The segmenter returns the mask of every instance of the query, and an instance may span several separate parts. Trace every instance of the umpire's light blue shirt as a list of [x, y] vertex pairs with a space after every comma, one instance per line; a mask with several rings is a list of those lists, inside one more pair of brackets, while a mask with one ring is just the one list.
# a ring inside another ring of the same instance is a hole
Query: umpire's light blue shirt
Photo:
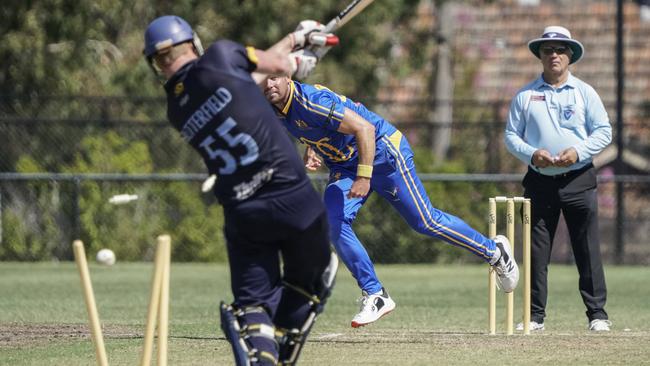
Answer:
[[538, 149], [545, 149], [555, 156], [565, 149], [574, 146], [578, 155], [578, 161], [570, 167], [550, 167], [544, 168], [532, 167], [537, 171], [545, 175], [555, 175], [578, 169], [590, 163], [593, 157], [604, 149], [611, 141], [611, 127], [607, 113], [599, 96], [592, 87], [569, 73], [566, 83], [556, 88], [545, 82], [542, 76], [521, 89], [514, 98], [511, 104], [505, 132], [505, 143], [508, 151], [528, 165], [532, 166], [531, 161], [534, 152]]

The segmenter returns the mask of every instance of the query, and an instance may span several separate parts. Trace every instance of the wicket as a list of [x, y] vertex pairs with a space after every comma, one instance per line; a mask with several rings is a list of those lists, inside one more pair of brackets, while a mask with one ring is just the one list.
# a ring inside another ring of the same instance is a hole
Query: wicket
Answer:
[[153, 339], [156, 317], [158, 317], [158, 334], [157, 365], [162, 366], [167, 366], [167, 350], [168, 328], [170, 261], [171, 243], [170, 235], [162, 235], [157, 237], [157, 247], [152, 280], [151, 296], [148, 309], [143, 350], [140, 366], [146, 366], [150, 365], [153, 345]]
[[[523, 280], [523, 332], [526, 336], [530, 334], [530, 307], [531, 289], [530, 285], [531, 277], [530, 265], [531, 257], [531, 204], [530, 199], [522, 197], [510, 197], [498, 196], [489, 198], [489, 213], [488, 217], [489, 227], [489, 236], [492, 238], [497, 235], [497, 203], [506, 203], [506, 235], [512, 246], [513, 256], [515, 248], [515, 203], [522, 203], [522, 244], [523, 250], [522, 254]], [[496, 274], [491, 266], [488, 275], [488, 307], [489, 331], [491, 335], [496, 334]], [[514, 291], [506, 295], [506, 334], [510, 335], [514, 334]]]
[[97, 363], [100, 366], [107, 366], [108, 364], [103, 338], [103, 336], [93, 291], [85, 252], [83, 244], [81, 240], [75, 240], [73, 243], [73, 251], [81, 279], [84, 296], [91, 330], [92, 338], [95, 348]]
[[[171, 240], [169, 235], [160, 235], [157, 239], [157, 244], [152, 281], [151, 296], [148, 308], [143, 350], [140, 365], [145, 366], [150, 365], [151, 360], [156, 319], [158, 317], [158, 335], [157, 364], [161, 366], [167, 366], [168, 319], [169, 315], [169, 290], [171, 247]], [[108, 364], [100, 322], [91, 283], [85, 251], [82, 241], [74, 240], [73, 245], [75, 260], [80, 274], [91, 330], [98, 366], [107, 366]]]

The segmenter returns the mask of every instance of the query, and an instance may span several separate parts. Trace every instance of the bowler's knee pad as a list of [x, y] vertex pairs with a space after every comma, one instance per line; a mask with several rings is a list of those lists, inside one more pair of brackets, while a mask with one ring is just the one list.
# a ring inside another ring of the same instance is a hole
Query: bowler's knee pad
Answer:
[[220, 305], [221, 323], [221, 327], [232, 347], [235, 359], [235, 365], [240, 366], [263, 365], [277, 365], [278, 351], [278, 346], [275, 336], [275, 329], [265, 309], [258, 306], [241, 309], [236, 308], [221, 301]]
[[318, 294], [312, 295], [300, 288], [289, 283], [285, 282], [285, 287], [305, 296], [309, 300], [310, 311], [303, 325], [299, 328], [281, 330], [278, 343], [280, 347], [279, 358], [280, 365], [294, 365], [306, 340], [318, 314], [323, 312], [326, 301], [332, 292], [338, 267], [338, 257], [332, 252], [330, 258], [330, 262], [321, 275], [321, 287]]

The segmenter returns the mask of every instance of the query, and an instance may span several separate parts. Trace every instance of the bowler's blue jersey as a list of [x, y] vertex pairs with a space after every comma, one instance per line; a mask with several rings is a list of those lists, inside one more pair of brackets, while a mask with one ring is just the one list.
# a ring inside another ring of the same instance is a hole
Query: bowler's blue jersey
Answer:
[[290, 133], [300, 141], [311, 146], [324, 160], [329, 168], [337, 166], [355, 170], [358, 163], [358, 151], [355, 135], [347, 135], [337, 131], [343, 118], [345, 108], [350, 109], [375, 126], [376, 141], [385, 135], [389, 136], [395, 132], [396, 128], [380, 116], [368, 110], [365, 106], [346, 97], [335, 93], [323, 86], [305, 84], [295, 81], [290, 81], [290, 95], [287, 103], [281, 111], [284, 118], [281, 118]]
[[168, 118], [184, 139], [201, 154], [210, 172], [218, 176], [213, 192], [222, 204], [233, 204], [250, 198], [276, 194], [280, 191], [295, 189], [309, 183], [303, 164], [288, 136], [283, 132], [277, 115], [249, 74], [257, 68], [254, 50], [231, 41], [221, 40], [210, 46], [200, 58], [185, 65], [172, 76], [165, 85], [168, 99]]

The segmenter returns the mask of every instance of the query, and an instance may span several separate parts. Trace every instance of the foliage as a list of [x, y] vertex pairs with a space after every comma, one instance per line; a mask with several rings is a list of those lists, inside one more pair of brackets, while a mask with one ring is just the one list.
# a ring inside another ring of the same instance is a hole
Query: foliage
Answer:
[[[3, 192], [7, 203], [3, 209], [3, 242], [0, 248], [0, 260], [22, 260], [67, 259], [71, 258], [70, 244], [73, 239], [81, 239], [86, 243], [89, 253], [94, 253], [104, 247], [112, 248], [120, 260], [138, 260], [151, 257], [154, 238], [165, 231], [173, 236], [174, 259], [182, 261], [226, 261], [225, 246], [220, 230], [223, 220], [220, 207], [214, 204], [214, 199], [203, 200], [196, 184], [184, 183], [144, 184], [85, 181], [79, 183], [78, 193], [75, 184], [57, 184], [28, 183], [22, 186], [6, 185]], [[141, 141], [129, 141], [114, 131], [90, 135], [83, 138], [69, 165], [62, 167], [63, 172], [78, 173], [149, 173], [153, 171], [153, 165], [148, 145]], [[139, 195], [138, 200], [126, 205], [112, 205], [107, 202], [110, 196], [126, 192]], [[17, 164], [19, 172], [37, 172], [41, 170], [38, 162], [25, 154]], [[74, 220], [69, 219], [74, 216], [76, 199], [79, 206], [79, 237], [74, 237], [76, 229]]]
[[20, 220], [25, 216], [33, 218], [37, 216], [27, 214], [19, 209], [29, 210], [29, 207], [23, 206], [4, 213], [3, 218], [3, 225], [5, 229], [3, 233], [3, 244], [0, 248], [0, 260], [10, 260], [33, 261], [42, 260], [50, 257], [53, 250], [51, 238], [48, 233], [52, 227], [51, 222], [24, 222]]
[[[83, 185], [81, 204], [82, 237], [86, 239], [90, 248], [97, 250], [103, 247], [111, 247], [121, 259], [132, 260], [149, 257], [152, 239], [167, 230], [174, 239], [174, 259], [183, 261], [190, 260], [225, 260], [223, 241], [217, 240], [217, 245], [207, 237], [221, 237], [216, 229], [221, 226], [213, 223], [222, 217], [215, 209], [202, 204], [198, 189], [192, 185], [177, 183], [154, 187], [143, 185], [134, 186], [128, 191], [137, 194], [140, 198], [131, 205], [111, 205], [106, 203], [110, 190], [96, 182], [88, 182]], [[98, 172], [147, 173], [152, 171], [151, 159], [147, 146], [141, 142], [128, 142], [111, 131], [105, 135], [96, 137], [87, 137], [82, 143], [84, 154], [77, 155], [74, 164], [65, 169], [73, 172]], [[112, 152], [107, 158], [106, 152]], [[111, 194], [124, 193], [115, 191]]]
[[222, 207], [216, 204], [214, 199], [210, 194], [209, 199], [201, 199], [200, 192], [197, 186], [183, 183], [174, 183], [155, 192], [160, 202], [164, 202], [165, 210], [159, 213], [162, 223], [162, 228], [167, 228], [174, 239], [173, 259], [179, 261], [214, 261], [223, 262], [227, 261], [225, 246], [225, 240], [221, 230], [223, 226], [223, 214]]
[[[24, 1], [12, 0], [0, 10], [5, 21], [0, 26], [4, 39], [0, 44], [0, 87], [3, 91], [22, 96], [1, 107], [0, 113], [43, 120], [33, 126], [11, 125], [7, 133], [28, 137], [26, 144], [2, 144], [0, 152], [10, 163], [3, 162], [3, 169], [22, 172], [133, 173], [203, 171], [199, 159], [169, 127], [154, 127], [161, 132], [147, 135], [115, 125], [102, 126], [97, 123], [128, 119], [140, 120], [144, 126], [164, 120], [164, 107], [156, 100], [142, 98], [163, 96], [162, 89], [142, 58], [142, 34], [148, 23], [159, 15], [175, 14], [185, 18], [194, 28], [207, 46], [219, 38], [227, 38], [260, 48], [268, 47], [289, 32], [301, 19], [329, 20], [348, 4], [348, 0], [317, 0], [305, 3], [286, 0], [268, 1], [225, 0], [217, 3], [200, 0], [156, 1], [82, 1], [58, 0]], [[175, 239], [174, 258], [178, 260], [225, 260], [221, 208], [200, 196], [194, 184], [125, 184], [84, 182], [79, 186], [80, 234], [92, 251], [109, 246], [121, 258], [132, 259], [149, 258], [152, 237], [168, 229]], [[436, 47], [428, 29], [413, 29], [411, 22], [420, 0], [388, 0], [374, 3], [337, 33], [342, 42], [327, 55], [308, 81], [323, 83], [340, 93], [363, 99], [374, 98], [382, 75], [407, 75], [415, 71], [433, 67], [427, 63]], [[77, 195], [74, 185], [61, 185], [54, 193], [49, 186], [38, 185], [23, 191], [14, 191], [5, 217], [13, 225], [5, 235], [17, 248], [0, 251], [0, 258], [11, 259], [47, 258], [52, 254], [60, 258], [70, 258], [68, 239], [61, 226], [72, 236], [75, 223], [64, 219], [75, 213], [74, 199], [47, 205], [55, 194], [71, 198]], [[368, 201], [355, 225], [369, 252], [381, 262], [405, 261], [430, 262], [439, 259], [455, 262], [463, 252], [416, 233], [401, 219], [386, 219], [385, 211], [395, 213], [382, 199], [373, 198]], [[472, 208], [472, 198], [478, 194], [470, 184], [427, 183], [426, 187], [435, 205], [442, 209], [448, 208], [473, 225], [481, 225], [480, 216]], [[114, 206], [106, 203], [108, 196], [127, 191], [142, 197], [130, 205]], [[108, 101], [97, 103], [95, 95], [138, 96], [117, 108]], [[17, 220], [28, 208], [27, 199], [43, 208], [30, 223]], [[426, 172], [430, 161], [428, 152], [417, 152], [418, 170]], [[442, 171], [465, 172], [464, 165], [458, 161], [438, 168]], [[49, 95], [84, 95], [86, 99], [42, 98]], [[59, 124], [52, 120], [79, 120], [76, 128]]]
[[[29, 182], [21, 186], [13, 185], [6, 185], [2, 193], [12, 204], [3, 206], [1, 221], [2, 227], [2, 245], [0, 245], [0, 260], [13, 260], [34, 261], [55, 258], [61, 254], [58, 249], [58, 244], [63, 239], [62, 232], [59, 228], [62, 223], [62, 204], [61, 196], [66, 196], [66, 189], [55, 182], [49, 187], [33, 182]], [[41, 164], [30, 156], [23, 155], [17, 164], [18, 171], [28, 173], [42, 171]]]
[[[4, 41], [0, 44], [0, 57], [4, 60], [0, 69], [0, 89], [17, 94], [70, 94], [103, 95], [109, 94], [162, 95], [159, 86], [155, 83], [142, 59], [142, 34], [148, 23], [156, 17], [165, 14], [177, 14], [191, 23], [206, 46], [220, 38], [228, 38], [260, 48], [268, 47], [288, 33], [303, 19], [329, 20], [348, 4], [347, 0], [321, 0], [304, 3], [287, 0], [269, 1], [244, 1], [226, 0], [217, 3], [203, 0], [159, 1], [82, 1], [60, 0], [25, 1], [11, 0], [1, 9], [4, 21], [0, 26]], [[360, 90], [376, 87], [377, 81], [374, 72], [380, 60], [384, 59], [391, 41], [391, 28], [411, 15], [420, 0], [391, 0], [374, 3], [339, 32], [342, 43], [325, 58], [322, 69], [313, 78], [323, 82], [338, 81], [337, 75], [355, 75], [353, 82], [337, 86], [344, 93], [358, 95]], [[376, 28], [385, 28], [386, 32], [375, 32]]]

